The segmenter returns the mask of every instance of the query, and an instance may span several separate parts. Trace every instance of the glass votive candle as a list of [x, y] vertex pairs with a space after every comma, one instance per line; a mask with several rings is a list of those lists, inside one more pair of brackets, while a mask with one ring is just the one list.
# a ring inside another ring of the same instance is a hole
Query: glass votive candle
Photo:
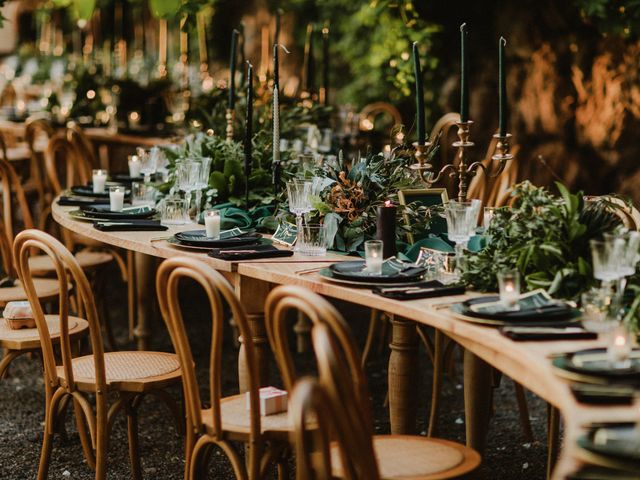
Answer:
[[631, 365], [631, 361], [630, 357], [632, 349], [632, 339], [628, 328], [624, 324], [619, 324], [611, 331], [607, 350], [607, 354], [611, 367], [615, 369], [628, 369]]
[[496, 208], [494, 207], [484, 207], [483, 216], [483, 228], [488, 229], [495, 214]]
[[92, 172], [92, 177], [93, 193], [105, 193], [105, 187], [107, 179], [107, 170], [101, 169], [93, 169]]
[[518, 309], [518, 302], [520, 294], [520, 275], [518, 270], [509, 270], [507, 271], [499, 272], [497, 276], [499, 288], [499, 294], [500, 300], [507, 309]]
[[383, 253], [383, 241], [379, 240], [370, 240], [365, 242], [365, 262], [367, 271], [372, 275], [379, 275], [382, 273]]
[[216, 238], [220, 236], [221, 223], [220, 210], [209, 210], [204, 213], [204, 219], [206, 234], [207, 238]]
[[608, 306], [606, 297], [600, 289], [593, 288], [585, 292], [581, 296], [581, 309], [582, 317], [581, 322], [585, 330], [596, 333], [608, 333], [614, 326], [614, 322], [607, 319], [607, 312]]
[[122, 211], [124, 207], [125, 187], [123, 186], [113, 186], [109, 188], [110, 209], [111, 211], [118, 212]]
[[132, 178], [136, 178], [140, 177], [142, 165], [138, 155], [130, 155], [128, 158], [129, 176]]

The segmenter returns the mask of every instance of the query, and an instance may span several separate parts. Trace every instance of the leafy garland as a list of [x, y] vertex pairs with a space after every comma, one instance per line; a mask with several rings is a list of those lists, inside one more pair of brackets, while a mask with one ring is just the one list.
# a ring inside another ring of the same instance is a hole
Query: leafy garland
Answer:
[[496, 275], [499, 271], [518, 268], [528, 289], [544, 288], [555, 297], [575, 299], [594, 284], [589, 246], [589, 240], [601, 237], [603, 233], [613, 231], [623, 223], [614, 211], [619, 207], [603, 199], [586, 201], [582, 193], [571, 194], [562, 184], [556, 183], [560, 196], [553, 195], [543, 188], [525, 182], [516, 186], [513, 193], [514, 201], [511, 208], [505, 207], [497, 210], [486, 233], [490, 240], [484, 249], [467, 257], [467, 265], [463, 278], [465, 282], [482, 291], [493, 291], [497, 290]]

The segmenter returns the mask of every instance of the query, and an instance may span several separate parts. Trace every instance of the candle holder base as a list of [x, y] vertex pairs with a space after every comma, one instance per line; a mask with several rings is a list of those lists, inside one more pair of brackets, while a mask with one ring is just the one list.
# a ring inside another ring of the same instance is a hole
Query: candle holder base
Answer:
[[497, 139], [496, 148], [496, 154], [492, 155], [492, 159], [497, 161], [504, 162], [508, 161], [513, 159], [513, 155], [509, 152], [512, 135], [513, 134], [507, 133], [505, 135], [495, 134], [494, 133], [493, 138]]

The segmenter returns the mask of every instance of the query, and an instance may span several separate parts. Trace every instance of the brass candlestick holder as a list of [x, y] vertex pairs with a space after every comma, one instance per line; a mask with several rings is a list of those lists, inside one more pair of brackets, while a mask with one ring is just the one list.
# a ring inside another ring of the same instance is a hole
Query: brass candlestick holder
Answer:
[[231, 109], [227, 109], [225, 117], [226, 119], [226, 138], [227, 142], [233, 141], [234, 133], [235, 110]]
[[475, 176], [478, 170], [482, 170], [487, 177], [492, 178], [496, 177], [504, 170], [507, 161], [513, 159], [513, 155], [509, 153], [511, 134], [508, 133], [504, 135], [496, 134], [492, 137], [497, 138], [496, 153], [492, 156], [492, 160], [497, 161], [498, 165], [495, 169], [485, 166], [480, 160], [469, 164], [468, 159], [468, 150], [475, 145], [470, 139], [470, 128], [474, 121], [456, 122], [458, 140], [451, 145], [457, 149], [457, 165], [453, 163], [445, 165], [436, 173], [434, 167], [426, 158], [426, 153], [431, 145], [430, 141], [423, 144], [414, 144], [416, 162], [409, 167], [417, 173], [420, 179], [426, 186], [430, 187], [439, 181], [448, 173], [450, 177], [458, 179], [458, 201], [463, 202], [467, 200], [467, 194], [470, 180]]

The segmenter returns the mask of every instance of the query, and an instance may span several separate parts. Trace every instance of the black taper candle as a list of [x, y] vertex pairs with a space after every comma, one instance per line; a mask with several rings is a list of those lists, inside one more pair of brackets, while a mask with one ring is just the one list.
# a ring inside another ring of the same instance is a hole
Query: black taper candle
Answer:
[[304, 68], [303, 77], [303, 90], [310, 94], [312, 93], [314, 80], [314, 70], [313, 47], [313, 36], [314, 28], [312, 23], [309, 23], [307, 27], [307, 33], [305, 45], [303, 68]]
[[244, 156], [244, 170], [246, 185], [246, 205], [248, 210], [249, 202], [249, 179], [252, 167], [252, 142], [253, 120], [253, 99], [254, 95], [253, 88], [253, 65], [247, 60], [247, 98], [245, 129]]
[[323, 28], [322, 32], [323, 38], [323, 76], [324, 98], [324, 105], [329, 105], [329, 83], [330, 69], [329, 34], [330, 34], [329, 30], [328, 25]]
[[275, 15], [275, 28], [274, 43], [278, 44], [279, 42], [280, 33], [281, 27], [281, 12], [279, 8], [276, 8]]
[[273, 73], [274, 89], [279, 89], [279, 66], [278, 47], [278, 43], [276, 42], [273, 47], [273, 66], [274, 70]]
[[235, 28], [232, 32], [231, 42], [230, 61], [230, 69], [229, 90], [228, 109], [232, 110], [235, 106], [235, 74], [236, 70], [237, 48], [237, 44], [239, 31]]
[[376, 239], [383, 241], [383, 257], [388, 258], [396, 255], [397, 251], [396, 246], [396, 214], [397, 208], [391, 201], [387, 200], [384, 204], [377, 209], [376, 234]]
[[506, 40], [504, 37], [500, 37], [499, 42], [499, 68], [498, 72], [499, 82], [499, 135], [504, 137], [507, 133], [507, 123], [506, 119], [507, 113], [507, 98], [506, 89], [505, 66], [504, 58], [505, 52]]

